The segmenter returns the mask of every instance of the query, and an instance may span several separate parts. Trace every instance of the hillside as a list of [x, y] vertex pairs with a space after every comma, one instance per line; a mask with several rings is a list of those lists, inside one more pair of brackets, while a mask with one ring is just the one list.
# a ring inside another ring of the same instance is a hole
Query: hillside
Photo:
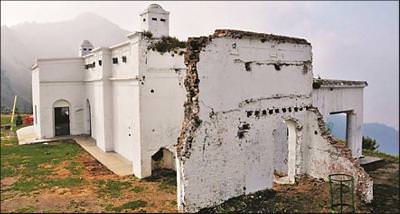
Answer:
[[[363, 135], [371, 137], [375, 139], [379, 144], [378, 150], [385, 153], [397, 155], [399, 154], [399, 132], [393, 128], [380, 123], [367, 123], [362, 126]], [[333, 135], [338, 138], [345, 139], [346, 119], [344, 115], [331, 115], [327, 121], [328, 125], [331, 129]]]
[[85, 39], [90, 40], [94, 46], [109, 46], [126, 40], [126, 36], [129, 32], [123, 29], [111, 22], [97, 15], [90, 13], [84, 13], [71, 20], [61, 22], [47, 23], [24, 23], [9, 27], [5, 26], [1, 26], [1, 100], [2, 110], [5, 106], [9, 108], [12, 106], [13, 98], [16, 93], [19, 96], [17, 106], [21, 111], [31, 111], [31, 74], [30, 68], [35, 62], [36, 58], [68, 57], [77, 56], [80, 43]]

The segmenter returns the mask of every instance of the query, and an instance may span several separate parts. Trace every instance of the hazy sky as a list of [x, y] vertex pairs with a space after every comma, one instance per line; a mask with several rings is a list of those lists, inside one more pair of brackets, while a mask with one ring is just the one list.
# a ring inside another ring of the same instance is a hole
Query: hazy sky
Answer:
[[365, 90], [364, 98], [365, 102], [364, 118], [365, 122], [381, 122], [398, 129], [399, 123], [399, 3], [395, 1], [389, 2], [265, 2], [258, 1], [250, 2], [146, 2], [40, 2], [36, 1], [22, 2], [7, 2], [1, 1], [1, 24], [11, 26], [23, 22], [55, 22], [71, 19], [81, 13], [92, 12], [108, 19], [126, 30], [133, 31], [139, 30], [139, 14], [151, 3], [157, 3], [170, 12], [170, 34], [184, 40], [190, 36], [209, 35], [217, 28], [227, 28], [240, 29], [307, 38], [312, 44], [313, 50], [313, 67], [315, 76], [319, 75], [323, 78], [362, 80], [368, 81], [369, 85]]

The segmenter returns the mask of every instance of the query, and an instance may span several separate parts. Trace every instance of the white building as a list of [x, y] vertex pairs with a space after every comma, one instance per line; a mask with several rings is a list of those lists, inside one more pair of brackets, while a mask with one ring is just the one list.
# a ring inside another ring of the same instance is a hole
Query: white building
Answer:
[[[142, 32], [136, 32], [128, 35], [128, 41], [109, 47], [102, 47], [94, 48], [86, 39], [79, 48], [79, 57], [50, 59], [38, 59], [33, 68], [32, 77], [34, 116], [34, 128], [40, 138], [50, 138], [60, 135], [74, 135], [87, 134], [96, 140], [96, 145], [105, 152], [114, 151], [133, 162], [133, 170], [135, 175], [140, 178], [151, 176], [152, 161], [151, 157], [162, 147], [172, 151], [178, 135], [183, 115], [183, 104], [185, 97], [184, 87], [181, 80], [186, 68], [183, 58], [183, 49], [178, 49], [165, 53], [161, 53], [155, 50], [148, 49], [149, 45], [158, 41], [163, 36], [169, 36], [169, 14], [158, 5], [152, 4], [141, 14]], [[143, 31], [154, 33], [152, 39], [147, 38]]]
[[[190, 38], [185, 49], [174, 44], [172, 48], [162, 50], [157, 45], [164, 46], [169, 42], [169, 13], [156, 4], [151, 4], [141, 15], [141, 31], [129, 34], [127, 41], [110, 47], [95, 47], [85, 40], [79, 48], [79, 58], [38, 59], [32, 70], [32, 81], [35, 131], [40, 138], [52, 138], [59, 135], [90, 135], [104, 152], [114, 151], [132, 162], [134, 175], [140, 178], [150, 176], [154, 168], [171, 168], [177, 170], [178, 204], [181, 211], [193, 211], [219, 203], [229, 198], [272, 187], [275, 173], [285, 174], [287, 182], [293, 183], [297, 174], [308, 174], [315, 177], [324, 177], [333, 172], [348, 172], [365, 186], [357, 186], [368, 202], [371, 198], [371, 180], [353, 159], [361, 156], [361, 126], [363, 122], [363, 92], [366, 82], [313, 79], [310, 43], [303, 39], [231, 30], [218, 30], [209, 37]], [[335, 140], [325, 132], [322, 116], [340, 112], [347, 113], [347, 143], [352, 155], [346, 157], [346, 151], [336, 146]]]

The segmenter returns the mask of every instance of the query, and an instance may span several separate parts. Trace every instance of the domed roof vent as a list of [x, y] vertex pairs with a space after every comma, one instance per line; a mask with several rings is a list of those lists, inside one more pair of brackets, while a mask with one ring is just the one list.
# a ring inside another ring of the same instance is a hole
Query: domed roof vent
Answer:
[[94, 48], [94, 46], [87, 40], [83, 40], [83, 41], [80, 46], [79, 49], [79, 56], [81, 56], [81, 57], [86, 55], [90, 54], [90, 53]]
[[156, 4], [150, 4], [148, 7], [148, 9], [162, 9], [162, 7], [160, 5]]
[[81, 47], [93, 47], [93, 45], [87, 40], [83, 40], [82, 44], [81, 42]]

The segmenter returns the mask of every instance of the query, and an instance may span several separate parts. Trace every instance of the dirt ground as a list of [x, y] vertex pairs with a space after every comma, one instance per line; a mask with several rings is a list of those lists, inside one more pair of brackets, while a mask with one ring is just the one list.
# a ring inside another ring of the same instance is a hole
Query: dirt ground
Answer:
[[[151, 178], [140, 180], [132, 176], [119, 177], [111, 172], [73, 142], [59, 142], [46, 145], [42, 144], [19, 146], [16, 141], [15, 133], [1, 129], [1, 213], [6, 212], [164, 212], [176, 212], [176, 174], [171, 171], [159, 171]], [[201, 212], [274, 212], [299, 213], [321, 212], [326, 213], [330, 212], [329, 201], [329, 183], [306, 177], [301, 177], [295, 185], [274, 185], [273, 189], [231, 199], [220, 205], [202, 210]], [[363, 204], [356, 198], [356, 211], [364, 213], [368, 212], [381, 213], [400, 213], [399, 204], [399, 166], [398, 159], [388, 159], [381, 163], [367, 169], [374, 181], [374, 201], [368, 205]]]
[[400, 213], [399, 188], [399, 162], [390, 162], [386, 161], [377, 166], [367, 170], [368, 174], [373, 178], [374, 184], [374, 190], [373, 188], [374, 195], [374, 199], [371, 205], [369, 206], [374, 213]]
[[[39, 171], [44, 170], [40, 176], [26, 175], [23, 170], [28, 170], [29, 166], [22, 161], [22, 168], [10, 168], [14, 162], [24, 159], [24, 156], [17, 156], [16, 154], [22, 154], [21, 150], [25, 148], [15, 144], [15, 142], [2, 137], [2, 161], [1, 198], [1, 212], [123, 212], [176, 212], [176, 176], [174, 172], [166, 171], [159, 171], [157, 175], [148, 179], [140, 180], [132, 176], [119, 177], [107, 169], [77, 145], [65, 145], [73, 148], [70, 153], [77, 151], [76, 155], [67, 160], [54, 158], [49, 162], [39, 164], [35, 170]], [[15, 154], [8, 154], [7, 150], [15, 147]], [[9, 169], [13, 169], [22, 173], [8, 173]], [[27, 157], [34, 162], [41, 157]], [[43, 149], [43, 155], [53, 151]], [[30, 145], [32, 149], [42, 145]], [[58, 145], [67, 144], [63, 142]], [[33, 181], [34, 186], [30, 185]], [[36, 153], [32, 152], [32, 156]]]
[[[319, 180], [306, 177], [301, 177], [295, 185], [282, 185], [274, 184], [273, 189], [259, 192], [249, 195], [237, 197], [229, 200], [218, 206], [201, 210], [201, 212], [238, 212], [276, 213], [330, 213], [329, 183]], [[399, 165], [398, 161], [387, 160], [367, 170], [374, 182], [374, 201], [370, 204], [361, 203], [357, 196], [355, 200], [356, 213], [400, 213], [399, 192]]]

